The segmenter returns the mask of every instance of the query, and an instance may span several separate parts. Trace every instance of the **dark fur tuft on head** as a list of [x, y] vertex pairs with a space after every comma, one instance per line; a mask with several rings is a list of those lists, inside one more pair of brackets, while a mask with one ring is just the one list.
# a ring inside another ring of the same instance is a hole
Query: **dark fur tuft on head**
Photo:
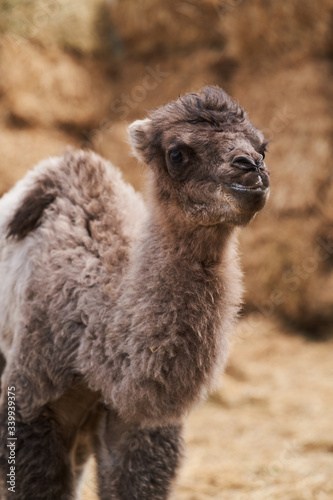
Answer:
[[217, 86], [207, 86], [197, 93], [191, 93], [180, 97], [176, 100], [168, 103], [152, 111], [145, 120], [138, 120], [130, 125], [129, 130], [130, 141], [135, 155], [141, 160], [148, 163], [158, 155], [161, 150], [161, 139], [165, 131], [169, 131], [178, 125], [184, 126], [184, 132], [193, 130], [193, 125], [197, 125], [198, 129], [203, 128], [224, 132], [234, 132], [240, 128], [245, 128], [251, 133], [253, 126], [247, 118], [246, 113], [242, 107], [222, 89]]
[[180, 96], [178, 100], [169, 103], [152, 112], [150, 116], [153, 122], [158, 123], [163, 123], [167, 117], [168, 124], [181, 122], [194, 123], [206, 123], [216, 127], [223, 127], [224, 130], [227, 126], [243, 120], [246, 115], [243, 108], [223, 90], [216, 86], [206, 86], [198, 93], [191, 93], [184, 96]]

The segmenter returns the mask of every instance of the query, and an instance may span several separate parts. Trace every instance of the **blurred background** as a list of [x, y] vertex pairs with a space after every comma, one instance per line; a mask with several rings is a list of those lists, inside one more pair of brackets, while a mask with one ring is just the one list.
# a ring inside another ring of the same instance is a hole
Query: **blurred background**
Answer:
[[[131, 156], [125, 129], [131, 121], [145, 116], [146, 111], [188, 92], [198, 90], [206, 83], [220, 85], [244, 106], [253, 122], [271, 140], [267, 162], [271, 170], [272, 188], [268, 205], [242, 233], [240, 245], [246, 288], [243, 317], [232, 340], [232, 353], [222, 387], [187, 419], [185, 460], [176, 485], [174, 500], [259, 500], [263, 499], [304, 500], [333, 499], [333, 364], [332, 360], [333, 346], [333, 108], [333, 0], [168, 0], [0, 0], [0, 194], [4, 193], [34, 164], [47, 156], [60, 154], [67, 145], [93, 149], [121, 168], [125, 178], [140, 190], [144, 190], [144, 171]], [[83, 492], [84, 500], [97, 499], [92, 463]]]

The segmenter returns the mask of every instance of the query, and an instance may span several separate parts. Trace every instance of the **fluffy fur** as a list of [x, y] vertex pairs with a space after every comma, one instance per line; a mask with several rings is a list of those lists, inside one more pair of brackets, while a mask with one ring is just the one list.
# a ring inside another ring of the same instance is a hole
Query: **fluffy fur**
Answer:
[[[0, 200], [0, 347], [6, 363], [2, 376], [0, 469], [6, 472], [6, 413], [7, 385], [16, 387], [17, 449], [17, 499], [63, 500], [72, 498], [85, 460], [93, 450], [97, 455], [100, 499], [105, 500], [166, 499], [179, 462], [182, 416], [206, 393], [225, 364], [228, 352], [227, 339], [240, 303], [241, 288], [234, 227], [246, 224], [264, 204], [268, 194], [268, 173], [263, 161], [265, 145], [261, 133], [250, 123], [242, 109], [218, 87], [206, 87], [201, 93], [189, 95], [156, 110], [145, 120], [134, 122], [128, 130], [134, 151], [149, 167], [149, 200], [146, 207], [140, 195], [121, 179], [120, 171], [93, 153], [70, 151], [63, 156], [42, 162]], [[7, 499], [5, 475], [2, 471], [2, 495]]]

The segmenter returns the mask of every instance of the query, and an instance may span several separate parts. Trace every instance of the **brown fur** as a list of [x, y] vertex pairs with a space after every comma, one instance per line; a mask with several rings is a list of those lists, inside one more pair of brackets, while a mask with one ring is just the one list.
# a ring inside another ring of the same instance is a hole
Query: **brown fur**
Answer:
[[[3, 269], [18, 269], [13, 263], [16, 254], [24, 256], [26, 281], [12, 299], [22, 321], [4, 325], [3, 344], [7, 350], [7, 364], [2, 377], [3, 386], [16, 385], [17, 417], [24, 439], [20, 441], [18, 480], [27, 485], [30, 478], [23, 471], [27, 459], [52, 479], [47, 499], [71, 499], [75, 488], [74, 469], [79, 470], [93, 445], [98, 459], [100, 495], [103, 500], [166, 499], [179, 462], [180, 426], [183, 415], [206, 394], [225, 364], [228, 352], [228, 336], [237, 314], [241, 293], [235, 227], [246, 224], [263, 207], [268, 194], [269, 177], [263, 159], [265, 144], [261, 133], [251, 124], [238, 104], [217, 87], [206, 87], [200, 94], [191, 94], [154, 111], [149, 119], [132, 124], [129, 131], [134, 151], [149, 167], [149, 199], [147, 211], [139, 195], [123, 182], [117, 170], [93, 153], [71, 152], [58, 159], [43, 163], [26, 178], [27, 188], [8, 217], [3, 244]], [[45, 443], [58, 439], [50, 463], [38, 459], [37, 449], [42, 435]], [[45, 484], [42, 480], [40, 485], [20, 490], [19, 499], [43, 499]], [[5, 444], [6, 424], [2, 421], [2, 439]], [[60, 480], [64, 465], [72, 469]], [[28, 221], [24, 222], [24, 207], [29, 207]], [[173, 164], [171, 152], [181, 161]], [[91, 434], [93, 444], [86, 439]], [[38, 191], [41, 202], [36, 201]]]
[[48, 182], [45, 186], [41, 181], [41, 185], [37, 185], [33, 191], [28, 193], [28, 194], [21, 204], [15, 215], [8, 224], [8, 236], [14, 236], [20, 239], [25, 238], [29, 232], [33, 231], [41, 222], [41, 218], [46, 208], [55, 200], [55, 194], [48, 192]]

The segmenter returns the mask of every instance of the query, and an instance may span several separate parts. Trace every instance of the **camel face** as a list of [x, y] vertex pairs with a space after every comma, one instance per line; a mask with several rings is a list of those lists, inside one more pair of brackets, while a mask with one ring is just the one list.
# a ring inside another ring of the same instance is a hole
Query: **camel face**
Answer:
[[264, 206], [269, 194], [269, 173], [264, 161], [266, 146], [262, 133], [250, 122], [242, 108], [221, 89], [217, 87], [205, 87], [200, 93], [186, 95], [152, 112], [151, 118], [133, 123], [130, 128], [131, 141], [136, 153], [150, 168], [154, 174], [155, 192], [162, 203], [178, 207], [185, 218], [199, 225], [214, 225], [224, 223], [231, 225], [245, 225]]
[[221, 123], [222, 130], [215, 131], [208, 125], [201, 126], [197, 124], [192, 126], [192, 130], [185, 135], [178, 126], [170, 133], [165, 133], [162, 143], [164, 157], [159, 168], [166, 170], [172, 182], [170, 188], [178, 202], [184, 214], [193, 219], [197, 224], [210, 225], [225, 223], [236, 225], [246, 225], [256, 213], [263, 208], [269, 195], [269, 173], [264, 161], [265, 147], [260, 134], [255, 134], [253, 130], [251, 135], [247, 134], [246, 128], [236, 133], [225, 132]]

